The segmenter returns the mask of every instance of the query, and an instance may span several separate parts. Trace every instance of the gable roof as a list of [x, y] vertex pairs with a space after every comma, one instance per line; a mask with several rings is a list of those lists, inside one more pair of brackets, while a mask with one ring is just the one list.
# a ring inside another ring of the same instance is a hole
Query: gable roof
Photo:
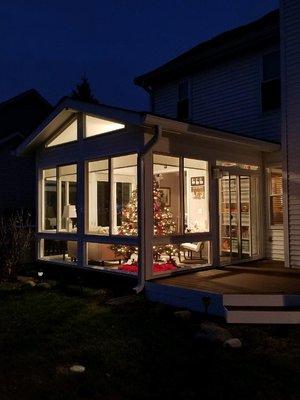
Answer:
[[1, 103], [0, 104], [0, 143], [6, 142], [10, 138], [19, 136], [22, 139], [32, 132], [32, 131], [49, 113], [53, 109], [50, 103], [34, 89], [30, 89], [15, 96]]
[[16, 151], [17, 155], [22, 155], [34, 151], [34, 149], [49, 139], [53, 134], [58, 129], [72, 117], [78, 113], [84, 113], [98, 117], [119, 121], [129, 125], [154, 127], [159, 124], [164, 130], [179, 134], [188, 134], [211, 138], [213, 140], [224, 141], [243, 144], [261, 151], [275, 151], [280, 149], [280, 145], [266, 141], [246, 137], [230, 132], [198, 124], [193, 124], [179, 121], [175, 119], [165, 117], [155, 114], [142, 111], [137, 111], [101, 104], [97, 105], [76, 100], [67, 97], [61, 100], [53, 111], [19, 146]]
[[17, 149], [17, 154], [23, 154], [32, 150], [33, 148], [47, 140], [50, 136], [73, 116], [78, 113], [84, 113], [109, 119], [123, 121], [128, 124], [139, 125], [142, 123], [143, 113], [118, 107], [101, 104], [95, 104], [84, 102], [67, 97], [63, 97], [57, 104], [57, 105], [49, 116], [23, 141]]
[[201, 43], [191, 49], [159, 67], [134, 79], [135, 84], [148, 90], [156, 85], [178, 79], [215, 63], [229, 59], [240, 53], [258, 49], [270, 44], [279, 44], [280, 40], [279, 15], [279, 10], [277, 9], [267, 14], [261, 18], [253, 22], [225, 32], [207, 41]]

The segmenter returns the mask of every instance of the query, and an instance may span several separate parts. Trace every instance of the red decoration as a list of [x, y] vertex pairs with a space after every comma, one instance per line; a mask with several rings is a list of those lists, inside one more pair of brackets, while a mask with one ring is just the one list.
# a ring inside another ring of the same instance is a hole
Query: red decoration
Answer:
[[[177, 269], [175, 265], [172, 263], [169, 262], [161, 264], [157, 263], [153, 263], [153, 271], [154, 273], [168, 271]], [[138, 265], [136, 264], [123, 264], [118, 267], [119, 270], [132, 273], [137, 273], [138, 271]]]

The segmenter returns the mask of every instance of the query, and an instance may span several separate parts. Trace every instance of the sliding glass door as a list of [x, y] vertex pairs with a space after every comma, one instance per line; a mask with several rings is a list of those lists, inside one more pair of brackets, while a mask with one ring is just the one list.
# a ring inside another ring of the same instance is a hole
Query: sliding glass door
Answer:
[[237, 174], [233, 174], [227, 171], [223, 171], [223, 176], [219, 180], [219, 210], [220, 232], [220, 252], [221, 264], [230, 264], [241, 260], [250, 259], [257, 255], [258, 225], [257, 216], [258, 218], [257, 205], [258, 192], [257, 185], [257, 178], [255, 175]]

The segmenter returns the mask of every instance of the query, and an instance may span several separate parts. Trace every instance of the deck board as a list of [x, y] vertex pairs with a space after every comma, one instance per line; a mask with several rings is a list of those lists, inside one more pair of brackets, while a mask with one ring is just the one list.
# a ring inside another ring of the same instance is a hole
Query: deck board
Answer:
[[235, 266], [225, 267], [221, 269], [215, 269], [190, 273], [186, 274], [155, 279], [153, 282], [159, 284], [215, 293], [224, 294], [300, 294], [300, 270], [284, 268], [282, 262], [267, 261], [262, 261], [252, 262]]

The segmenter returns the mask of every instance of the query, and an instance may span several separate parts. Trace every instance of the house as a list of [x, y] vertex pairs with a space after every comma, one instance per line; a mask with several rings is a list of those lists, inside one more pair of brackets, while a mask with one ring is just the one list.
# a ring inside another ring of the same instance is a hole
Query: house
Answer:
[[31, 89], [16, 96], [4, 102], [0, 103], [0, 180], [1, 184], [0, 189], [0, 214], [4, 214], [19, 210], [25, 210], [35, 215], [35, 158], [33, 154], [27, 157], [20, 158], [16, 156], [15, 150], [22, 141], [42, 122], [52, 109], [52, 107], [45, 98], [40, 95], [36, 90]]
[[[275, 10], [258, 20], [217, 36], [206, 42], [202, 43], [171, 61], [160, 67], [135, 79], [135, 83], [147, 90], [151, 98], [152, 112], [169, 117], [210, 126], [249, 137], [261, 139], [277, 143], [281, 143], [280, 76], [280, 41], [279, 10]], [[266, 191], [268, 212], [265, 225], [266, 257], [275, 260], [284, 260], [283, 216], [282, 207], [282, 165], [281, 154], [277, 153], [276, 157], [266, 160]]]
[[[146, 289], [146, 295], [152, 300], [226, 317], [228, 322], [300, 323], [300, 271], [284, 267], [281, 261], [285, 256], [284, 245], [290, 246], [287, 236], [294, 228], [297, 235], [297, 220], [294, 225], [288, 210], [283, 208], [283, 197], [288, 199], [298, 212], [298, 201], [289, 184], [290, 175], [295, 178], [296, 162], [289, 165], [286, 148], [291, 127], [286, 125], [283, 148], [280, 143], [281, 120], [298, 119], [294, 107], [286, 108], [289, 72], [284, 69], [285, 79], [280, 72], [278, 50], [293, 40], [293, 35], [279, 39], [279, 13], [275, 11], [258, 21], [222, 35], [203, 44], [161, 67], [135, 80], [151, 94], [153, 109], [149, 112], [140, 112], [104, 105], [89, 104], [67, 98], [60, 102], [52, 112], [17, 148], [18, 156], [35, 155], [36, 164], [37, 222], [37, 259], [44, 262], [132, 278], [137, 292]], [[290, 9], [283, 4], [282, 11], [286, 18], [291, 18]], [[298, 130], [292, 130], [290, 134], [296, 136]], [[284, 96], [281, 102], [281, 84]], [[287, 214], [292, 228], [286, 222]], [[286, 266], [296, 266], [287, 261]]]

